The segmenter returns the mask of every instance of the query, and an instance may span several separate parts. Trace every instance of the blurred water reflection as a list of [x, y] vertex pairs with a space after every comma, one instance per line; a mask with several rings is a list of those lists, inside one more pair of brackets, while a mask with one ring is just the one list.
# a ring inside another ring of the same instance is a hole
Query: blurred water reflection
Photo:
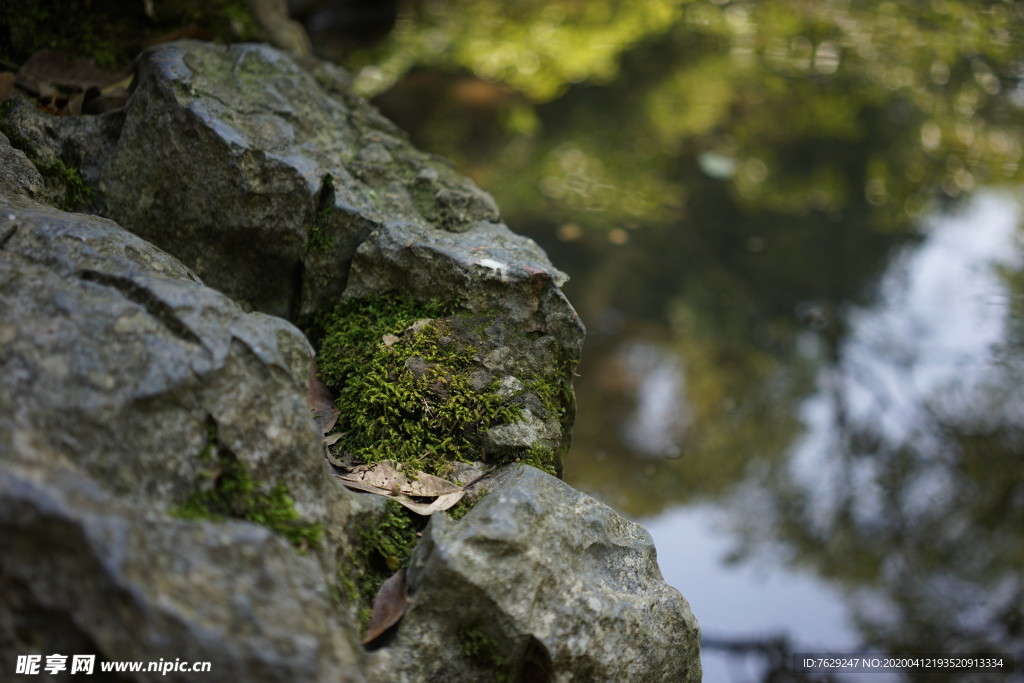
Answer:
[[[917, 652], [1024, 651], [1024, 272], [1020, 234], [1024, 139], [1024, 2], [939, 0], [917, 3], [779, 0], [618, 0], [457, 3], [434, 0], [401, 15], [391, 41], [353, 61], [359, 86], [382, 93], [378, 103], [422, 145], [443, 154], [495, 194], [510, 226], [535, 238], [574, 279], [565, 288], [589, 328], [576, 388], [579, 411], [566, 479], [654, 528], [666, 576], [692, 600], [708, 634], [721, 646], [781, 635], [795, 646]], [[752, 669], [735, 680], [768, 679]]]
[[[1010, 300], [1019, 296], [1006, 281], [1005, 272], [1021, 272], [1020, 204], [1009, 197], [986, 194], [955, 215], [932, 221], [928, 238], [920, 245], [894, 256], [877, 303], [848, 312], [850, 332], [836, 362], [820, 369], [816, 392], [802, 402], [804, 432], [777, 466], [751, 469], [741, 484], [715, 507], [674, 509], [648, 522], [663, 555], [666, 576], [706, 608], [697, 609], [707, 636], [747, 634], [755, 640], [785, 634], [795, 651], [963, 651], [1020, 653], [1024, 549], [1024, 469], [1020, 413], [1024, 406], [1019, 373], [1006, 371], [1006, 363], [1019, 364], [1020, 348], [1007, 352]], [[706, 557], [694, 560], [691, 547], [711, 549], [732, 568], [714, 574], [712, 596], [700, 596], [709, 583]], [[746, 605], [724, 611], [718, 596], [746, 596]]]

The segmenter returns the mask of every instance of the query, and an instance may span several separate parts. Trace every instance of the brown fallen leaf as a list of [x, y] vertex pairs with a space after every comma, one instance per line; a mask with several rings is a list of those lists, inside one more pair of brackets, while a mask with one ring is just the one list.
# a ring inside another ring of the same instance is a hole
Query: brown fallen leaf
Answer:
[[438, 496], [432, 502], [420, 502], [393, 488], [386, 488], [369, 484], [354, 478], [334, 472], [334, 476], [340, 480], [348, 488], [387, 497], [397, 502], [405, 507], [422, 516], [429, 516], [436, 512], [449, 509], [458, 503], [465, 495], [465, 491], [461, 489], [454, 492]]
[[423, 472], [417, 472], [415, 480], [408, 481], [400, 484], [400, 491], [408, 495], [419, 497], [435, 497], [462, 491], [463, 487], [440, 477]]
[[18, 72], [17, 81], [19, 87], [41, 97], [52, 96], [59, 91], [68, 92], [83, 92], [93, 87], [100, 91], [115, 85], [130, 77], [130, 70], [111, 72], [99, 68], [92, 59], [74, 58], [60, 51], [48, 48], [44, 48], [31, 55]]
[[340, 412], [335, 404], [334, 398], [329, 388], [317, 376], [316, 360], [311, 363], [307, 387], [307, 403], [314, 416], [315, 423], [321, 434], [327, 434], [337, 422]]
[[343, 454], [339, 455], [328, 452], [328, 461], [332, 472], [347, 488], [388, 497], [420, 515], [426, 516], [438, 511], [447, 510], [459, 502], [467, 494], [465, 488], [440, 477], [419, 471], [411, 477], [388, 459], [371, 465], [359, 463], [350, 455]]
[[404, 615], [409, 603], [405, 582], [405, 568], [401, 568], [383, 583], [373, 601], [370, 623], [367, 632], [362, 641], [364, 645], [369, 644], [399, 622]]
[[405, 494], [418, 497], [434, 497], [459, 491], [463, 488], [447, 480], [421, 471], [417, 472], [411, 477], [390, 459], [369, 465], [340, 461], [336, 464], [339, 474], [351, 480], [360, 482], [391, 491], [397, 490]]
[[330, 446], [335, 444], [344, 434], [342, 433], [335, 433], [324, 437], [323, 442], [324, 446]]

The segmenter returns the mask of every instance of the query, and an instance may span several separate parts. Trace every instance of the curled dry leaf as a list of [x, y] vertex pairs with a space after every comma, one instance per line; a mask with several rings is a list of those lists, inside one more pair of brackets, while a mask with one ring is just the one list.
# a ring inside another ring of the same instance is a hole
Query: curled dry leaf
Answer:
[[44, 48], [31, 55], [18, 72], [17, 80], [20, 87], [36, 95], [44, 97], [55, 94], [60, 89], [83, 92], [93, 87], [99, 92], [121, 83], [130, 82], [131, 72], [126, 69], [114, 72], [99, 68], [92, 59], [76, 58], [57, 50]]
[[335, 477], [339, 479], [345, 486], [351, 489], [388, 497], [419, 515], [428, 516], [436, 512], [446, 510], [457, 504], [465, 496], [465, 491], [461, 489], [451, 493], [437, 496], [432, 502], [420, 502], [401, 492], [396, 488], [385, 488], [365, 483], [334, 472]]
[[415, 479], [411, 479], [390, 461], [384, 461], [371, 465], [357, 464], [349, 458], [341, 460], [334, 458], [330, 460], [332, 473], [348, 488], [389, 497], [418, 514], [426, 516], [442, 510], [446, 510], [458, 503], [466, 493], [464, 488], [445, 479], [423, 472], [416, 472]]
[[400, 486], [401, 492], [410, 495], [420, 497], [430, 497], [448, 495], [457, 492], [462, 491], [463, 487], [457, 485], [445, 479], [423, 472], [417, 472], [417, 479], [408, 481]]
[[362, 641], [364, 645], [372, 642], [401, 620], [407, 608], [409, 602], [405, 582], [405, 568], [401, 568], [383, 583], [373, 601], [371, 619], [367, 632]]
[[315, 360], [311, 363], [307, 389], [307, 403], [314, 416], [315, 422], [320, 434], [327, 434], [337, 422], [340, 412], [335, 404], [334, 398], [330, 390], [318, 377]]
[[74, 58], [67, 54], [53, 49], [45, 48], [33, 54], [22, 66], [18, 72], [16, 82], [19, 89], [36, 97], [38, 106], [51, 113], [76, 115], [87, 114], [95, 115], [123, 106], [128, 98], [128, 88], [132, 80], [131, 71], [126, 69], [112, 72], [97, 67], [91, 59]]

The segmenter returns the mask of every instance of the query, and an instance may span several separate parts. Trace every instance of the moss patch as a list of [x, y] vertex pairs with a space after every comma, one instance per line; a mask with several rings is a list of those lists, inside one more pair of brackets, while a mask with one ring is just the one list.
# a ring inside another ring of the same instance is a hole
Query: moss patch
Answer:
[[345, 435], [337, 442], [340, 449], [367, 464], [392, 459], [412, 471], [421, 470], [444, 476], [450, 461], [486, 458], [479, 445], [479, 436], [492, 425], [519, 420], [522, 414], [519, 406], [501, 398], [495, 391], [496, 382], [488, 380], [481, 386], [476, 350], [454, 316], [443, 318], [449, 309], [438, 302], [422, 304], [396, 296], [347, 301], [323, 321], [324, 335], [320, 344], [319, 373], [324, 382], [338, 392], [337, 403], [342, 415], [337, 429]]
[[7, 137], [12, 147], [20, 150], [37, 169], [48, 187], [56, 197], [54, 206], [67, 212], [80, 207], [93, 196], [93, 190], [86, 185], [80, 173], [60, 160], [46, 161], [40, 159], [35, 149], [27, 139], [5, 121], [14, 103], [14, 99], [0, 103], [0, 132]]
[[527, 452], [526, 457], [521, 461], [554, 476], [560, 476], [554, 464], [556, 457], [553, 449], [534, 443]]
[[487, 495], [486, 491], [480, 495], [475, 496], [471, 499], [465, 497], [454, 506], [450, 508], [445, 512], [451, 520], [456, 521], [461, 519]]
[[345, 557], [338, 567], [338, 580], [350, 601], [357, 606], [361, 630], [365, 630], [369, 623], [372, 602], [384, 581], [402, 567], [407, 567], [411, 554], [419, 539], [418, 535], [429, 521], [412, 513], [396, 502], [390, 500], [386, 502], [384, 513], [377, 522], [367, 526], [359, 537], [356, 552]]
[[460, 645], [463, 655], [479, 668], [499, 673], [497, 680], [510, 680], [508, 672], [504, 671], [506, 662], [499, 652], [497, 640], [489, 637], [478, 627], [464, 627], [459, 629], [458, 636]]
[[261, 489], [236, 456], [218, 445], [216, 427], [210, 427], [207, 445], [198, 456], [201, 461], [209, 465], [210, 486], [193, 494], [180, 505], [171, 510], [172, 515], [185, 519], [198, 519], [221, 520], [228, 518], [253, 522], [261, 525], [282, 536], [302, 553], [319, 545], [324, 533], [322, 526], [303, 521], [294, 507], [294, 502], [284, 484], [279, 484], [268, 491]]

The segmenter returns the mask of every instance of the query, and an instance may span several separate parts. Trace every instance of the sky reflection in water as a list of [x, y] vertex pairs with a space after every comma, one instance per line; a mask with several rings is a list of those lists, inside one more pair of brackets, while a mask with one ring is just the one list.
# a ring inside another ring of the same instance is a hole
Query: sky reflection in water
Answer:
[[[850, 329], [836, 365], [819, 371], [817, 392], [803, 402], [801, 413], [806, 432], [789, 448], [787, 470], [807, 496], [812, 519], [830, 519], [838, 501], [855, 498], [855, 514], [866, 524], [898, 524], [902, 520], [885, 518], [886, 463], [866, 458], [847, 471], [849, 448], [836, 422], [874, 425], [875, 434], [895, 450], [915, 439], [927, 458], [941, 463], [949, 447], [932, 427], [936, 410], [955, 410], [984, 403], [986, 388], [1008, 381], [997, 356], [1007, 340], [1008, 302], [1016, 295], [999, 275], [1000, 269], [1021, 269], [1020, 203], [1007, 194], [983, 193], [955, 214], [925, 220], [926, 241], [895, 255], [883, 279], [878, 303], [849, 311]], [[775, 523], [773, 493], [756, 474], [720, 503], [674, 508], [644, 521], [655, 540], [665, 578], [688, 596], [709, 640], [762, 641], [785, 635], [793, 652], [843, 652], [878, 651], [861, 637], [854, 615], [869, 603], [886, 618], [898, 617], [898, 610], [889, 609], [885, 587], [871, 595], [816, 576], [769, 538]], [[950, 488], [964, 483], [940, 466], [903, 493], [908, 513], [955, 500]], [[765, 664], [759, 657], [725, 657], [713, 647], [705, 650], [706, 680], [754, 681]], [[746, 528], [746, 536], [759, 536], [760, 551], [735, 562], [736, 526]], [[1020, 403], [1000, 404], [1005, 422], [1019, 424]], [[649, 427], [660, 423], [660, 417], [635, 416], [633, 423]], [[638, 413], [650, 403], [637, 400]], [[882, 550], [899, 554], [900, 547]]]

